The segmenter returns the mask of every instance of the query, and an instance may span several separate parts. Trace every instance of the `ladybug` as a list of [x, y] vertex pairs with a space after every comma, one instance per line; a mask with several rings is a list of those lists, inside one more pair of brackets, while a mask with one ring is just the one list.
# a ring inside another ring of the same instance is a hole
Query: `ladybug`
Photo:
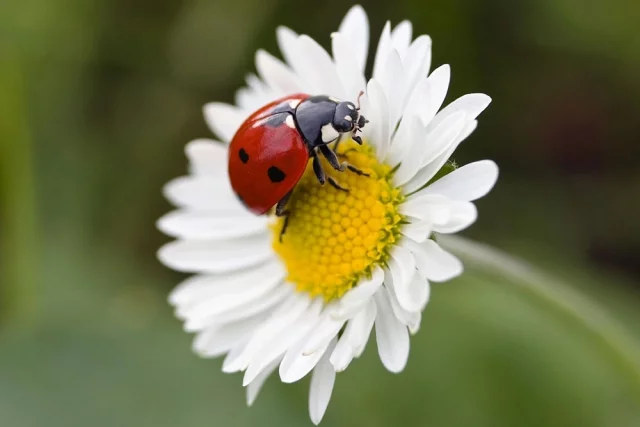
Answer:
[[[327, 181], [333, 186], [344, 191], [349, 191], [342, 187], [331, 177], [327, 178], [319, 159], [321, 153], [333, 168], [340, 171], [347, 169], [361, 175], [368, 175], [348, 163], [340, 163], [336, 151], [340, 136], [349, 134], [358, 144], [362, 144], [362, 138], [356, 134], [368, 121], [360, 113], [359, 100], [363, 92], [359, 93], [357, 106], [351, 102], [324, 95], [293, 94], [273, 101], [254, 112], [241, 125], [230, 142], [228, 154], [228, 171], [232, 189], [244, 205], [252, 212], [258, 215], [266, 214], [276, 205], [276, 216], [288, 216], [285, 206], [294, 188], [301, 178], [311, 158], [313, 162], [313, 171], [322, 186]], [[336, 143], [332, 150], [328, 144]], [[286, 217], [282, 235], [286, 228]]]

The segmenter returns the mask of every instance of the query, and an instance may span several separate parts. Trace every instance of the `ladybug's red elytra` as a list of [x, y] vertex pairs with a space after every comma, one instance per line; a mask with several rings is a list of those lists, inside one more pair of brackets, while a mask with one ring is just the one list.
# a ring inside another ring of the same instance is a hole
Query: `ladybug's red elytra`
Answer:
[[[328, 180], [331, 185], [346, 192], [331, 176], [327, 178], [319, 159], [319, 154], [323, 155], [334, 169], [341, 171], [347, 169], [359, 174], [363, 172], [345, 162], [340, 163], [335, 151], [339, 137], [348, 133], [357, 144], [362, 144], [361, 137], [355, 134], [368, 122], [360, 113], [359, 105], [324, 95], [311, 95], [299, 93], [280, 98], [264, 106], [249, 116], [237, 130], [229, 145], [228, 172], [232, 188], [241, 201], [249, 210], [258, 215], [265, 214], [276, 204], [276, 216], [287, 216], [285, 206], [294, 188], [303, 175], [309, 159], [313, 159], [313, 171], [321, 185]], [[337, 142], [333, 149], [327, 145]], [[286, 219], [281, 235], [286, 228]]]

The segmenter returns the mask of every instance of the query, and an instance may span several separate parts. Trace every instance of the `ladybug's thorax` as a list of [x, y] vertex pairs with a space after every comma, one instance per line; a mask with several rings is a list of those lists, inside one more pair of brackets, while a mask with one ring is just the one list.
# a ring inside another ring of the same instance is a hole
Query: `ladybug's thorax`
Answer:
[[300, 133], [310, 149], [327, 144], [337, 139], [340, 134], [332, 125], [336, 110], [341, 100], [327, 96], [320, 95], [310, 97], [299, 104], [295, 111], [296, 124]]

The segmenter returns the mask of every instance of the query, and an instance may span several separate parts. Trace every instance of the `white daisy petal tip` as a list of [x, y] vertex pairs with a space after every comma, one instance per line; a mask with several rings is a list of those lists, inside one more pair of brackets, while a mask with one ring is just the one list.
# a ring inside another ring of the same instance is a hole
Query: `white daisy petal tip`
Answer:
[[393, 373], [399, 373], [404, 370], [408, 360], [410, 343], [407, 327], [401, 323], [394, 313], [389, 300], [383, 288], [376, 293], [376, 302], [378, 313], [375, 319], [376, 340], [380, 359], [387, 370]]
[[309, 411], [312, 422], [316, 425], [320, 423], [327, 409], [332, 393], [335, 381], [336, 373], [332, 365], [329, 360], [331, 354], [336, 345], [336, 341], [334, 338], [327, 348], [319, 362], [313, 370], [310, 387], [309, 398]]
[[499, 174], [499, 169], [497, 164], [492, 160], [482, 160], [467, 164], [451, 172], [430, 185], [424, 190], [424, 194], [438, 194], [443, 195], [452, 200], [470, 202], [481, 198], [487, 195], [493, 188], [497, 182]]
[[419, 267], [419, 272], [428, 280], [434, 282], [445, 282], [461, 275], [464, 269], [463, 263], [455, 256], [445, 250], [434, 240], [428, 240], [420, 244], [409, 244], [409, 249], [417, 259]]
[[297, 351], [292, 352], [292, 348], [288, 351], [280, 366], [279, 372], [282, 383], [291, 383], [296, 382], [303, 378], [313, 369], [324, 352], [325, 351], [318, 351], [308, 356], [303, 355], [298, 347]]
[[209, 102], [203, 108], [204, 119], [214, 133], [223, 141], [228, 143], [232, 138], [244, 119], [248, 116], [239, 108], [229, 104], [218, 102]]

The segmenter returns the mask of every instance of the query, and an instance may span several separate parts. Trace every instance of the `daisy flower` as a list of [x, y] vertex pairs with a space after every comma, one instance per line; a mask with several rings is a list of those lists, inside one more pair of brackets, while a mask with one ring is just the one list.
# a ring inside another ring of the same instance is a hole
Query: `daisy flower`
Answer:
[[[394, 27], [386, 23], [377, 45], [371, 78], [367, 80], [364, 73], [369, 45], [369, 23], [363, 7], [355, 6], [348, 11], [337, 31], [331, 35], [332, 56], [311, 38], [280, 26], [276, 34], [284, 62], [260, 49], [255, 58], [257, 74], [247, 76], [247, 86], [237, 91], [236, 104], [210, 103], [204, 107], [205, 120], [220, 140], [197, 139], [186, 146], [190, 174], [168, 182], [163, 193], [177, 208], [157, 221], [160, 230], [176, 239], [159, 249], [159, 260], [171, 269], [192, 274], [172, 292], [169, 299], [188, 332], [196, 333], [192, 348], [203, 357], [224, 357], [223, 372], [243, 372], [248, 404], [252, 404], [266, 379], [276, 371], [282, 382], [291, 383], [311, 374], [309, 409], [312, 422], [319, 423], [327, 409], [336, 375], [362, 354], [373, 332], [380, 360], [387, 370], [400, 373], [408, 361], [411, 335], [417, 332], [430, 295], [430, 284], [450, 280], [464, 271], [460, 261], [437, 244], [437, 234], [455, 233], [471, 225], [478, 215], [473, 201], [485, 195], [494, 186], [498, 173], [496, 163], [486, 160], [458, 167], [449, 159], [454, 151], [476, 128], [476, 118], [491, 101], [485, 94], [465, 94], [442, 109], [451, 74], [448, 64], [431, 71], [431, 38], [425, 35], [412, 39], [412, 24], [406, 20]], [[325, 164], [326, 173], [350, 189], [346, 192], [318, 183], [310, 163], [289, 200], [288, 228], [281, 242], [279, 238], [284, 218], [250, 213], [232, 191], [227, 172], [228, 144], [243, 121], [253, 112], [273, 100], [296, 93], [320, 94], [353, 101], [362, 90], [361, 112], [370, 121], [362, 130], [362, 147], [351, 140], [342, 142], [338, 154], [369, 176], [337, 171]]]

